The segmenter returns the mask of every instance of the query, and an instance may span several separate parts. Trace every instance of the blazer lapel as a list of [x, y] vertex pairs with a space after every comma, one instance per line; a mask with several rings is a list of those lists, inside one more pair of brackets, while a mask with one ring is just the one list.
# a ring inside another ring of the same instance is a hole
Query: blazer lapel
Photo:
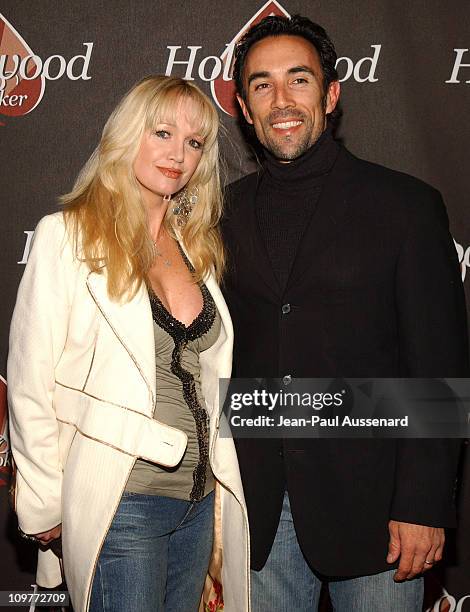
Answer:
[[338, 230], [346, 220], [349, 214], [349, 203], [355, 192], [353, 165], [354, 158], [345, 149], [341, 147], [334, 165], [326, 180], [315, 211], [312, 216], [300, 242], [286, 287], [286, 292], [291, 286], [300, 282], [306, 271], [312, 264], [314, 257], [328, 247], [335, 237]]
[[155, 347], [153, 321], [148, 293], [143, 282], [137, 293], [130, 301], [123, 303], [110, 300], [107, 290], [107, 279], [105, 273], [101, 274], [91, 272], [87, 279], [87, 286], [96, 304], [118, 339], [123, 344], [142, 376], [149, 389], [154, 404], [156, 380]]
[[263, 175], [263, 171], [259, 171], [254, 178], [254, 183], [253, 187], [246, 190], [245, 197], [243, 204], [239, 209], [240, 213], [236, 220], [232, 218], [231, 222], [240, 225], [236, 236], [241, 237], [239, 247], [243, 254], [244, 258], [249, 262], [249, 266], [257, 276], [262, 283], [272, 292], [274, 297], [278, 299], [281, 290], [273, 270], [265, 244], [263, 237], [262, 237], [256, 212], [256, 198], [259, 186]]

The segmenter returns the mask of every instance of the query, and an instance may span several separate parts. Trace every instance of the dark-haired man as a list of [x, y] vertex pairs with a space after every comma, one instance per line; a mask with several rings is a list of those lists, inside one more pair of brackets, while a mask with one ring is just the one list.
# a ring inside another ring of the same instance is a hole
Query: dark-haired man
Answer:
[[[239, 377], [278, 377], [288, 386], [294, 377], [460, 377], [468, 374], [465, 308], [458, 263], [441, 197], [436, 190], [416, 179], [358, 159], [334, 141], [328, 118], [334, 112], [340, 92], [334, 47], [323, 28], [300, 16], [291, 18], [269, 17], [251, 29], [237, 47], [234, 74], [242, 112], [264, 150], [263, 169], [230, 185], [223, 229], [229, 257], [225, 291], [235, 326], [234, 374]], [[321, 579], [327, 578], [335, 610], [342, 612], [415, 612], [422, 609], [422, 573], [442, 558], [445, 527], [454, 525], [453, 495], [459, 444], [444, 440], [239, 439], [237, 448], [250, 520], [253, 612], [311, 612], [317, 608]]]

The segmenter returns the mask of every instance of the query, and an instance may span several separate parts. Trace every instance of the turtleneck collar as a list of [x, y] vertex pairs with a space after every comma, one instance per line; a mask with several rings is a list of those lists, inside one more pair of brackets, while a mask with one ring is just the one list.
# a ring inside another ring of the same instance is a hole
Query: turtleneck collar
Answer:
[[295, 191], [305, 189], [322, 179], [331, 169], [336, 159], [339, 150], [339, 146], [332, 137], [332, 130], [329, 125], [315, 143], [304, 153], [299, 157], [288, 163], [282, 162], [275, 158], [269, 151], [265, 149], [265, 160], [264, 165], [265, 171], [265, 178], [278, 189], [283, 190]]

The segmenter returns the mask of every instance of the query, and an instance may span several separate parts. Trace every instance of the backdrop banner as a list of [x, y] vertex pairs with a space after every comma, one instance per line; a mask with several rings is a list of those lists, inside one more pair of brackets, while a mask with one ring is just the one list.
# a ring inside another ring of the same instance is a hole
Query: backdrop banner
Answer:
[[[255, 170], [257, 161], [243, 141], [231, 78], [234, 44], [249, 26], [269, 14], [290, 15], [300, 13], [323, 25], [335, 43], [338, 54], [342, 118], [337, 134], [355, 155], [419, 177], [439, 189], [445, 199], [469, 304], [470, 215], [467, 209], [470, 173], [465, 167], [470, 139], [470, 123], [466, 119], [470, 105], [470, 7], [467, 0], [455, 0], [451, 6], [439, 0], [396, 2], [388, 0], [268, 0], [188, 0], [184, 3], [169, 3], [162, 0], [67, 1], [47, 0], [33, 3], [22, 0], [3, 0], [0, 15], [0, 130], [1, 176], [0, 273], [4, 283], [0, 305], [0, 484], [0, 590], [34, 590], [35, 548], [17, 537], [16, 524], [7, 496], [10, 461], [7, 426], [6, 371], [9, 326], [18, 284], [27, 261], [35, 226], [42, 216], [58, 209], [57, 197], [70, 190], [76, 176], [98, 142], [103, 125], [121, 96], [138, 80], [151, 73], [178, 75], [197, 83], [213, 99], [225, 128], [220, 140], [227, 167], [226, 183]], [[438, 612], [470, 611], [470, 458], [467, 454], [462, 461], [459, 494], [460, 528], [449, 537], [445, 564], [432, 570], [427, 579], [426, 610]]]

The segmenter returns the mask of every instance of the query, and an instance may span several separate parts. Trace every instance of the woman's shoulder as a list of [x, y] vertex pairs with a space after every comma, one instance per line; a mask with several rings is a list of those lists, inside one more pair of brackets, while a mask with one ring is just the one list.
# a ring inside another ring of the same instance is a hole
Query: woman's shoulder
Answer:
[[35, 229], [32, 246], [32, 252], [36, 251], [40, 253], [41, 258], [46, 258], [54, 259], [58, 258], [72, 261], [76, 259], [73, 235], [70, 225], [66, 220], [63, 212], [59, 211], [54, 213], [46, 215], [40, 219]]
[[36, 227], [35, 234], [36, 235], [39, 233], [48, 233], [51, 235], [55, 235], [55, 234], [63, 236], [66, 231], [66, 224], [63, 211], [57, 211], [57, 212], [45, 215], [39, 221]]

